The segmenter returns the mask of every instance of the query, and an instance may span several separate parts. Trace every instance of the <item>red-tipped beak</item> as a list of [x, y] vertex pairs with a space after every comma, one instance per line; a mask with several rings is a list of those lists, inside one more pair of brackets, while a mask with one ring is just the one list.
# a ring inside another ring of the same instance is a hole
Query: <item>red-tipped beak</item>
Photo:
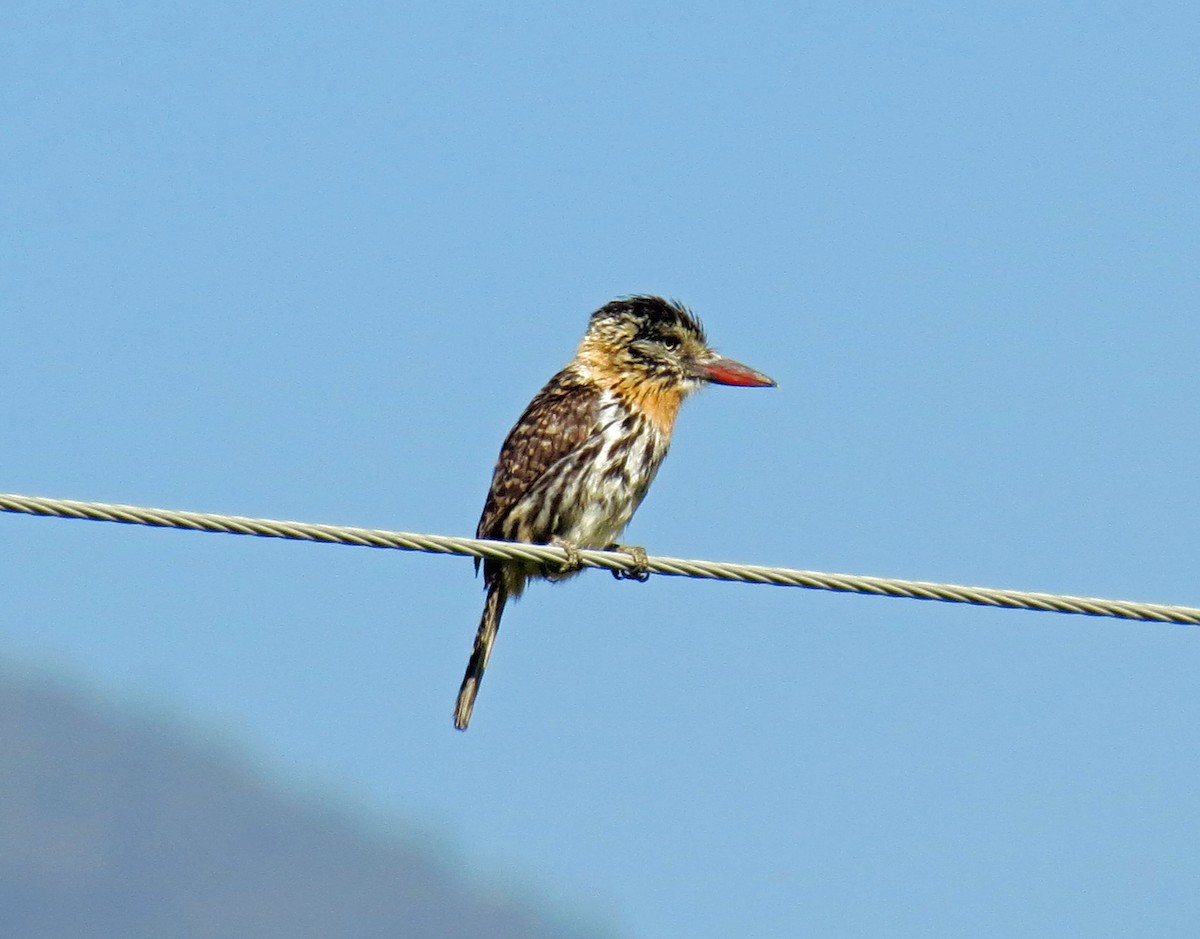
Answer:
[[696, 373], [701, 379], [717, 384], [750, 387], [771, 387], [777, 384], [773, 379], [739, 362], [728, 358], [718, 356], [709, 360], [696, 363]]

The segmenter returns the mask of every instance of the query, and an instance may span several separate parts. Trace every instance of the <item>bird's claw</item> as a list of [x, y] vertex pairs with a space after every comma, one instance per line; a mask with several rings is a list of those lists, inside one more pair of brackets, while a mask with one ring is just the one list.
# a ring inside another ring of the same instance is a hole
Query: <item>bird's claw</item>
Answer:
[[622, 580], [631, 580], [641, 583], [648, 581], [650, 574], [648, 567], [648, 554], [642, 546], [627, 546], [614, 544], [609, 546], [609, 550], [617, 550], [627, 554], [632, 558], [632, 566], [627, 569], [612, 569], [612, 573], [615, 579]]
[[547, 579], [553, 581], [567, 577], [582, 570], [583, 566], [582, 558], [578, 547], [573, 543], [557, 538], [553, 538], [551, 544], [562, 549], [565, 553], [566, 557], [557, 570], [547, 574]]

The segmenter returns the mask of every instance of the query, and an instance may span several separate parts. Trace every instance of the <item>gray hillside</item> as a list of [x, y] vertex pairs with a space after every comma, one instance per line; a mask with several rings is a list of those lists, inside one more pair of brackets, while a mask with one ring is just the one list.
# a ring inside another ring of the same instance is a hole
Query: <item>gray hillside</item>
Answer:
[[273, 791], [254, 771], [225, 754], [209, 752], [163, 727], [138, 721], [56, 687], [17, 679], [0, 669], [0, 935], [17, 939], [302, 939], [419, 937], [426, 939], [584, 939], [549, 922], [523, 901], [498, 899], [452, 875], [424, 851], [395, 839], [368, 836], [342, 815]]

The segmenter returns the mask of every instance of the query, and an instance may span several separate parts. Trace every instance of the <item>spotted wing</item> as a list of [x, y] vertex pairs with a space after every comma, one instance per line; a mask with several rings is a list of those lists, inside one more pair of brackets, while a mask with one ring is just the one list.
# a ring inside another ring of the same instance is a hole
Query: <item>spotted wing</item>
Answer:
[[[570, 372], [565, 370], [554, 377], [533, 399], [507, 437], [501, 449], [486, 502], [477, 530], [477, 538], [514, 539], [520, 520], [509, 517], [521, 501], [555, 465], [579, 449], [596, 432], [600, 403], [600, 393], [593, 385], [581, 381]], [[533, 532], [531, 540], [548, 539], [548, 533]]]

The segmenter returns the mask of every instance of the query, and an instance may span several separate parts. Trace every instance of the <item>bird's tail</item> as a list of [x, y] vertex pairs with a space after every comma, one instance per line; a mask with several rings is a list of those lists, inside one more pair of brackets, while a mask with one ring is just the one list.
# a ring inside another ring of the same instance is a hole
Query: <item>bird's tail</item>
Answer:
[[489, 584], [484, 608], [471, 656], [469, 660], [457, 700], [454, 721], [456, 728], [463, 731], [467, 730], [480, 683], [489, 660], [503, 610], [508, 596], [508, 591], [501, 577], [497, 577]]

